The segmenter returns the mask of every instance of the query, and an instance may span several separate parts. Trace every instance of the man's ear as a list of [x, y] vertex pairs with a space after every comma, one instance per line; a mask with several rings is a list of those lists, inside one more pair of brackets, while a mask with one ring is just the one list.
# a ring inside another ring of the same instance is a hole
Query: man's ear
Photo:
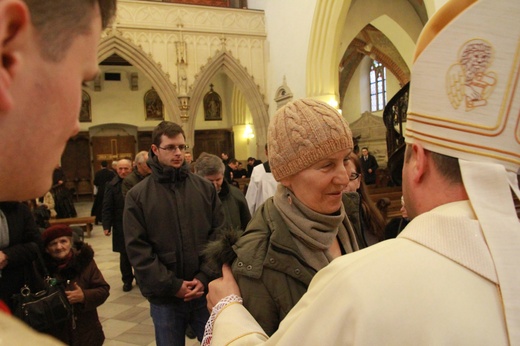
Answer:
[[10, 89], [12, 83], [16, 75], [17, 71], [20, 67], [22, 48], [27, 42], [27, 35], [30, 23], [28, 9], [22, 1], [18, 0], [5, 0], [0, 2], [0, 51], [1, 55], [0, 78], [0, 111], [9, 111], [13, 105], [12, 95]]
[[411, 156], [413, 171], [413, 176], [412, 178], [414, 182], [418, 183], [424, 178], [426, 173], [428, 169], [428, 156], [425, 150], [421, 144], [415, 143], [411, 145], [412, 154], [412, 158]]
[[156, 145], [152, 144], [151, 147], [153, 153], [157, 156], [158, 152], [158, 149]]

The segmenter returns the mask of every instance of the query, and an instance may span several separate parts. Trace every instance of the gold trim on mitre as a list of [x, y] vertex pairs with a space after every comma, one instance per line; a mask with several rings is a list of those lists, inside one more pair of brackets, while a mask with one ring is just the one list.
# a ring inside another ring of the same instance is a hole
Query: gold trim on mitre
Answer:
[[418, 39], [410, 86], [408, 112], [406, 127], [406, 143], [420, 143], [425, 149], [459, 159], [464, 186], [487, 243], [497, 275], [508, 337], [510, 345], [520, 345], [520, 273], [517, 268], [520, 261], [520, 225], [511, 196], [511, 191], [520, 198], [517, 175], [520, 171], [520, 24], [520, 0], [451, 0], [431, 18]]
[[[462, 159], [501, 163], [511, 172], [520, 173], [520, 129], [519, 124], [520, 104], [520, 28], [516, 15], [520, 10], [520, 1], [498, 0], [460, 1], [449, 2], [434, 15], [421, 34], [417, 46], [416, 60], [413, 66], [406, 129], [406, 141], [410, 143], [418, 140], [417, 133], [423, 134], [420, 139], [427, 140], [426, 149]], [[482, 148], [489, 152], [496, 152], [496, 155], [478, 155]], [[443, 138], [450, 144], [446, 145], [435, 138]], [[468, 5], [465, 11], [461, 11], [461, 3]], [[444, 13], [451, 22], [442, 17]], [[508, 153], [501, 156], [504, 151]]]

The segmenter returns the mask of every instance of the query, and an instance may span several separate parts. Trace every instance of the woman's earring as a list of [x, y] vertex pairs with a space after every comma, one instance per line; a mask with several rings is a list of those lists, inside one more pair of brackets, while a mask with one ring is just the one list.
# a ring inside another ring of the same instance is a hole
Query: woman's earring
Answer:
[[286, 186], [286, 194], [288, 201], [289, 205], [292, 205], [292, 199], [289, 191]]

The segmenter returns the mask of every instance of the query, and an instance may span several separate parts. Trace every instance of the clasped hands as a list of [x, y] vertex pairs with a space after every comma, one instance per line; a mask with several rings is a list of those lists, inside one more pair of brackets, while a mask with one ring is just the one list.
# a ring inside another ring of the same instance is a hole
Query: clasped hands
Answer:
[[176, 297], [183, 299], [186, 302], [201, 297], [204, 293], [204, 286], [202, 282], [195, 278], [190, 281], [184, 281], [181, 287], [176, 294]]

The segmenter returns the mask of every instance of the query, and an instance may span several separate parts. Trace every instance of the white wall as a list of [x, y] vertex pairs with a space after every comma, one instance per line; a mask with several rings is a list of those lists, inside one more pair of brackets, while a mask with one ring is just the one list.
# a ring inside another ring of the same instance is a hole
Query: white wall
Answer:
[[[142, 130], [152, 128], [157, 125], [159, 121], [155, 121], [146, 120], [144, 101], [144, 95], [152, 86], [150, 80], [136, 68], [132, 66], [125, 67], [119, 66], [100, 66], [101, 76], [106, 72], [113, 72], [121, 74], [121, 81], [101, 81], [101, 92], [94, 91], [94, 82], [87, 83], [88, 86], [83, 88], [91, 97], [91, 106], [92, 122], [80, 123], [80, 127], [81, 131], [88, 131], [89, 127], [112, 123], [132, 124]], [[130, 88], [130, 74], [134, 72], [138, 73], [138, 90], [133, 92]]]
[[276, 103], [274, 99], [276, 90], [282, 85], [284, 76], [286, 76], [287, 85], [291, 90], [295, 99], [306, 97], [306, 71], [308, 50], [310, 34], [315, 8], [316, 0], [248, 0], [248, 8], [253, 9], [261, 9], [265, 11], [267, 38], [266, 50], [268, 55], [267, 62], [267, 88], [268, 92], [266, 96], [269, 103], [269, 114], [271, 118], [276, 109]]

